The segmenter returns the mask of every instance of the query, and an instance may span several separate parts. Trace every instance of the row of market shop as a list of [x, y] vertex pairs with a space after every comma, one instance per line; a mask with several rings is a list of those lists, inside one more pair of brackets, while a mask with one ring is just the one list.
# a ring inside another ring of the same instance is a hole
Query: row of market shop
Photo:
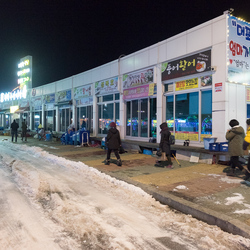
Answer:
[[204, 137], [214, 137], [223, 142], [229, 119], [237, 119], [243, 124], [248, 115], [248, 98], [250, 78], [248, 63], [250, 63], [249, 56], [238, 52], [234, 53], [233, 46], [229, 44], [231, 40], [238, 44], [250, 47], [250, 42], [247, 35], [237, 34], [237, 24], [249, 28], [249, 24], [227, 14], [223, 15], [166, 40], [129, 55], [119, 57], [118, 59], [96, 68], [71, 77], [35, 88], [28, 88], [26, 98], [11, 100], [7, 97], [0, 105], [0, 125], [6, 129], [10, 127], [11, 122], [15, 119], [21, 124], [22, 120], [26, 120], [30, 130], [35, 131], [40, 122], [47, 131], [65, 132], [72, 121], [77, 129], [84, 127], [89, 130], [92, 136], [106, 136], [110, 124], [113, 120], [118, 125], [122, 139], [145, 141], [155, 137], [159, 143], [160, 137], [159, 125], [166, 121], [170, 129], [175, 136], [178, 143], [188, 139], [195, 145], [201, 145]]

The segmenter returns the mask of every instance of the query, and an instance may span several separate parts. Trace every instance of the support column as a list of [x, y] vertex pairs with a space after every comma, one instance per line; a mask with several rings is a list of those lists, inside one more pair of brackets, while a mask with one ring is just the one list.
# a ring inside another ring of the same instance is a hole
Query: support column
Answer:
[[60, 117], [59, 110], [59, 106], [56, 106], [56, 132], [60, 132]]

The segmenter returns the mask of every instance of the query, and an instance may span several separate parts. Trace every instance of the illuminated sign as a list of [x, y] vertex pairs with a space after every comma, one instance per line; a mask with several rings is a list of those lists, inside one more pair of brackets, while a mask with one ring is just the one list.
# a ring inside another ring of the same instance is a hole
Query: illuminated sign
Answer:
[[18, 64], [18, 68], [19, 70], [17, 71], [18, 81], [17, 79], [18, 85], [20, 85], [20, 89], [23, 89], [24, 86], [27, 86], [28, 89], [32, 88], [32, 58], [31, 56], [27, 56], [21, 59], [20, 58], [20, 63]]
[[16, 112], [19, 108], [18, 104], [17, 106], [10, 106], [10, 113], [13, 113], [11, 114], [15, 113], [15, 110]]
[[17, 100], [19, 99], [26, 98], [27, 92], [27, 87], [25, 86], [24, 85], [23, 89], [18, 89], [12, 92], [2, 93], [0, 95], [0, 101], [1, 103], [7, 101]]

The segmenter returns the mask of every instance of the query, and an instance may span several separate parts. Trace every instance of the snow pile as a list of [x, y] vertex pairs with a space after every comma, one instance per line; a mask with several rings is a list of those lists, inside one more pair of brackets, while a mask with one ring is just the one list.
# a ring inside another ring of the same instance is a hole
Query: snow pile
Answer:
[[[250, 240], [223, 232], [218, 227], [208, 225], [189, 216], [173, 211], [167, 206], [162, 205], [146, 193], [142, 189], [111, 177], [81, 162], [75, 162], [49, 154], [40, 148], [3, 142], [4, 146], [8, 147], [2, 154], [4, 160], [12, 164], [12, 174], [18, 186], [44, 214], [47, 218], [63, 229], [58, 233], [58, 227], [54, 228], [55, 241], [59, 241], [63, 249], [166, 249], [155, 239], [165, 237], [186, 249], [232, 249], [232, 245], [236, 249], [244, 249], [240, 246], [246, 246], [250, 248]], [[69, 238], [77, 242], [74, 248], [72, 243], [67, 243]], [[176, 189], [189, 189], [185, 186], [179, 185]], [[7, 154], [12, 151], [11, 155]]]

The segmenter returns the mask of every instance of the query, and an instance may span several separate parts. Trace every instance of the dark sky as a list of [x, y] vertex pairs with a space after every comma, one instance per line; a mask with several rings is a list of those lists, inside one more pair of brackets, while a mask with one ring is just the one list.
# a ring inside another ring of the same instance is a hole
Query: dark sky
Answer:
[[203, 0], [198, 1], [158, 0], [113, 0], [46, 0], [0, 0], [0, 53], [1, 57], [0, 64], [0, 92], [10, 91], [17, 86], [17, 65], [22, 57], [29, 55], [33, 56], [33, 87], [35, 87], [56, 81], [85, 71], [116, 59], [122, 54], [129, 54], [166, 39], [172, 36], [223, 14], [224, 11], [230, 8], [234, 8], [233, 14], [250, 22], [250, 1], [227, 1], [219, 0], [215, 1]]

